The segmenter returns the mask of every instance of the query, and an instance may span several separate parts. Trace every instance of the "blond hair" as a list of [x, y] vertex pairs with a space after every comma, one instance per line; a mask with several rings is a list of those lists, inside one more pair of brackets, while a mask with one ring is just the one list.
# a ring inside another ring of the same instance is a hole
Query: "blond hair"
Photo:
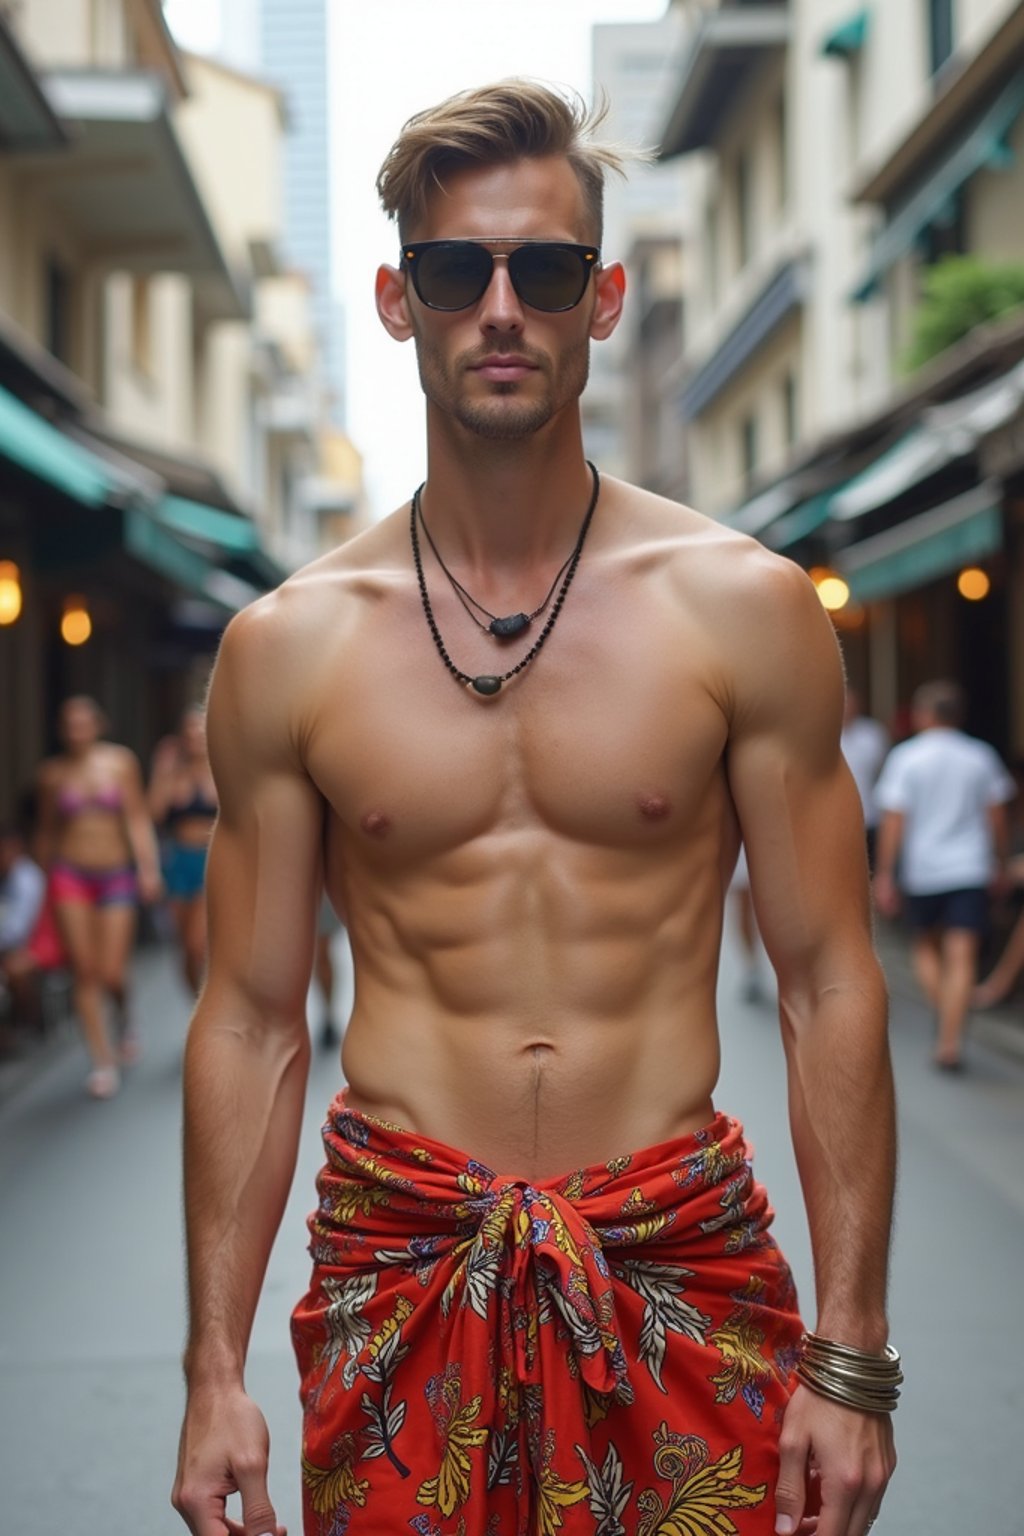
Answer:
[[406, 240], [424, 216], [431, 191], [443, 188], [443, 176], [457, 170], [506, 164], [522, 159], [561, 155], [568, 160], [582, 188], [587, 216], [595, 242], [600, 243], [603, 221], [604, 174], [608, 168], [622, 174], [630, 151], [596, 140], [592, 136], [609, 111], [605, 101], [592, 111], [577, 92], [562, 94], [535, 80], [510, 78], [488, 86], [463, 91], [409, 118], [384, 161], [375, 183], [385, 212], [397, 221], [401, 240]]

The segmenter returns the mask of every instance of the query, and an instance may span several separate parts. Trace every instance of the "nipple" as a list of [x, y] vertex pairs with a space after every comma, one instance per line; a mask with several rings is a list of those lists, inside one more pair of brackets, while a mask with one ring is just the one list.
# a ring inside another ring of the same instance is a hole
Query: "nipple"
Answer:
[[670, 814], [671, 810], [670, 802], [663, 795], [654, 794], [641, 797], [638, 803], [640, 812], [645, 819], [655, 821], [664, 819]]
[[385, 836], [391, 829], [391, 822], [388, 816], [380, 810], [372, 810], [365, 813], [361, 819], [362, 829], [370, 835], [381, 837]]

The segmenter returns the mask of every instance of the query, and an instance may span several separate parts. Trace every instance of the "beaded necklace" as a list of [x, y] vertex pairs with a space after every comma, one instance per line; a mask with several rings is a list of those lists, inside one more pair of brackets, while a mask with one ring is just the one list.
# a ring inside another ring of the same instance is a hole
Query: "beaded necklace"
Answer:
[[[444, 665], [460, 685], [472, 687], [479, 695], [493, 696], [499, 693], [503, 685], [525, 669], [541, 650], [556, 622], [577, 568], [586, 536], [599, 498], [600, 480], [596, 465], [587, 461], [593, 477], [593, 491], [575, 547], [562, 569], [565, 573], [550, 614], [536, 641], [516, 665], [502, 675], [484, 674], [472, 676], [459, 669], [449, 656], [434, 616], [424, 576], [417, 524], [422, 520], [421, 500], [422, 484], [414, 493], [411, 504], [410, 529], [413, 558], [426, 622]], [[517, 634], [548, 605], [551, 595], [550, 591], [542, 606], [531, 615], [517, 614], [503, 620], [491, 615], [493, 625], [480, 627], [501, 638]], [[459, 587], [437, 555], [439, 562], [454, 586]], [[428, 532], [427, 536], [436, 556], [437, 552]], [[484, 614], [489, 611], [478, 604]]]

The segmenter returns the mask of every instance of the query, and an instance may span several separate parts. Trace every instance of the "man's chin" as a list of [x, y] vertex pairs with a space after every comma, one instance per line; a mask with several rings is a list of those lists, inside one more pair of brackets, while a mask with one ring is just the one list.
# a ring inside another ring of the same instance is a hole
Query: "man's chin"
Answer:
[[530, 405], [512, 401], [506, 396], [503, 400], [495, 399], [486, 403], [475, 403], [471, 406], [465, 406], [456, 414], [460, 424], [467, 430], [482, 438], [498, 441], [514, 441], [532, 436], [549, 422], [553, 413], [547, 403], [534, 403]]

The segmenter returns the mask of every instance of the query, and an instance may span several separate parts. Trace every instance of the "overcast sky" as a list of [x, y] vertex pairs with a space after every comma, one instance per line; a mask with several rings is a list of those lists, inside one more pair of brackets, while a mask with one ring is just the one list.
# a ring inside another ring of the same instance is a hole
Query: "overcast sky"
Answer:
[[[348, 431], [363, 455], [373, 514], [381, 516], [405, 500], [422, 477], [424, 462], [423, 407], [411, 344], [398, 346], [382, 331], [373, 303], [373, 276], [379, 261], [395, 261], [398, 235], [378, 209], [374, 187], [377, 170], [407, 117], [458, 90], [513, 74], [526, 74], [591, 92], [590, 31], [595, 22], [650, 21], [666, 14], [666, 0], [333, 0], [330, 56], [333, 124], [332, 159], [336, 291], [347, 313]], [[168, 0], [168, 18], [182, 44], [202, 51], [216, 51], [220, 29], [218, 0]]]

